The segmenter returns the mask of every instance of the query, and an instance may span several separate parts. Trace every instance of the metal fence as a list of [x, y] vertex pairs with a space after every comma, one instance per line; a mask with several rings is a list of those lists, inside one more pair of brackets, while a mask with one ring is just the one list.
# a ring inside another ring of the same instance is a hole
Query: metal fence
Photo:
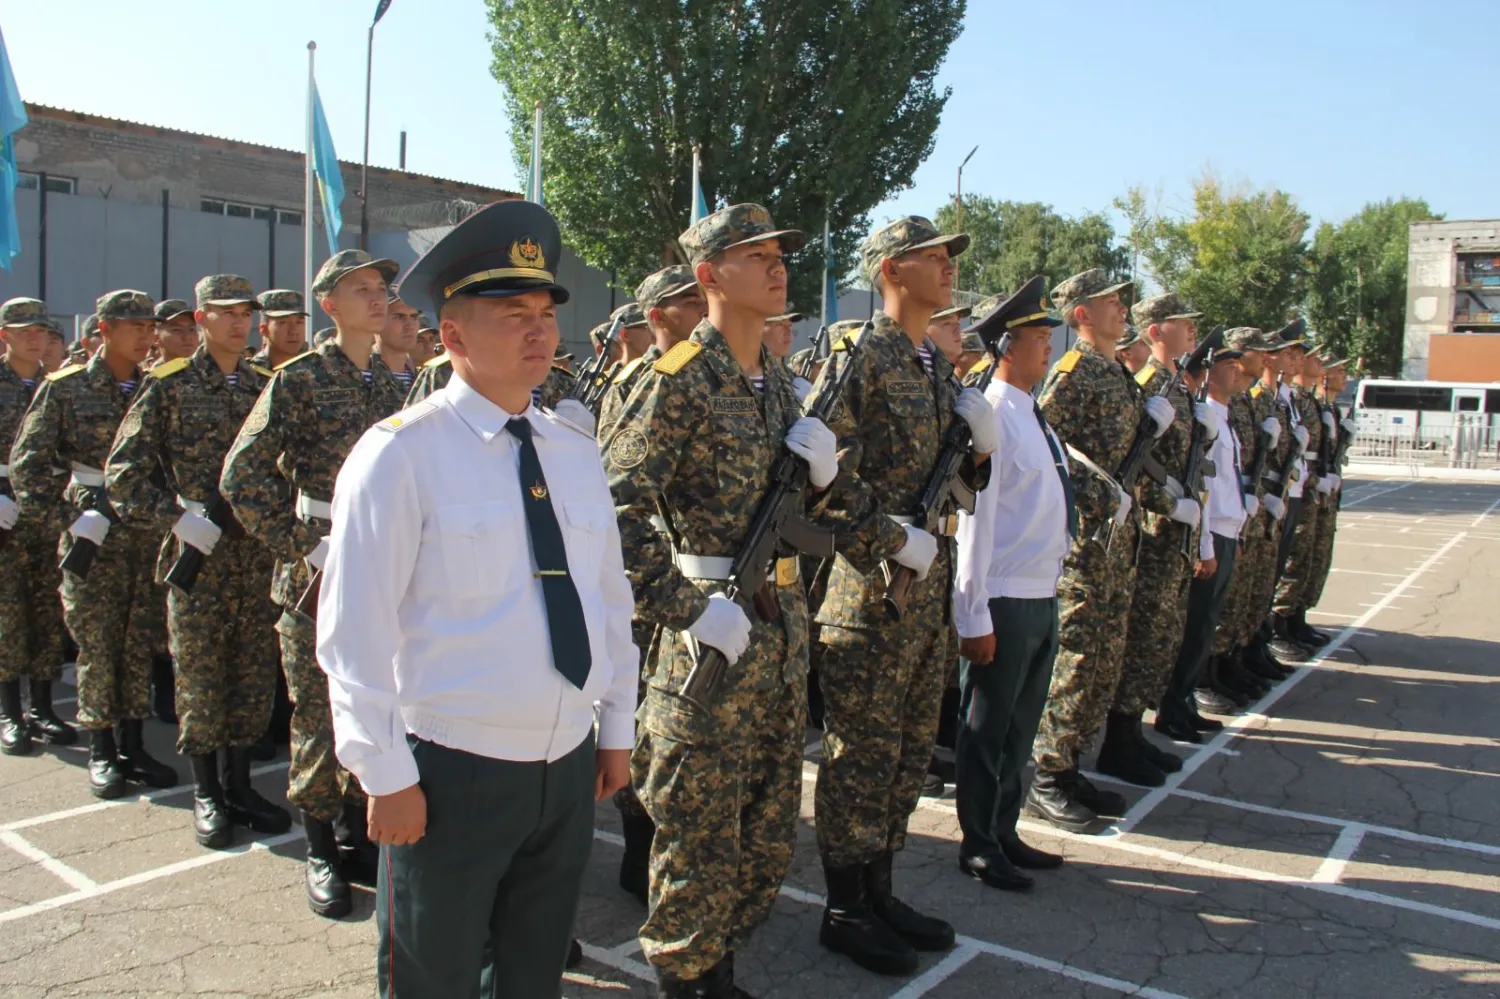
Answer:
[[1457, 414], [1440, 424], [1420, 423], [1400, 428], [1389, 427], [1372, 432], [1362, 426], [1349, 451], [1349, 459], [1365, 462], [1418, 465], [1432, 467], [1465, 468], [1500, 468], [1500, 431], [1491, 422], [1491, 416], [1483, 414]]

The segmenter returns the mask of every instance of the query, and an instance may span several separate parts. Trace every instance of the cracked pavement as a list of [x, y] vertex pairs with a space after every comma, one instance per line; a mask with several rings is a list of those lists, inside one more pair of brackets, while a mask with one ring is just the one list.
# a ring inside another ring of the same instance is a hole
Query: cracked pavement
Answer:
[[[1493, 600], [1500, 568], [1500, 486], [1461, 483], [1349, 480], [1333, 576], [1312, 623], [1334, 633], [1360, 625], [1331, 656], [1280, 688], [1264, 716], [1241, 721], [1236, 737], [1190, 763], [1191, 774], [1120, 835], [1072, 837], [1027, 820], [1024, 838], [1068, 857], [1061, 871], [1040, 873], [1028, 895], [999, 894], [956, 870], [957, 825], [951, 799], [923, 800], [896, 872], [897, 893], [915, 906], [953, 921], [961, 936], [958, 952], [925, 956], [917, 980], [882, 979], [822, 950], [816, 942], [823, 888], [812, 826], [812, 780], [806, 780], [797, 855], [772, 917], [738, 959], [743, 987], [764, 999], [1176, 996], [1189, 997], [1483, 997], [1500, 995], [1500, 619]], [[353, 917], [332, 923], [309, 913], [301, 885], [300, 838], [223, 856], [193, 843], [187, 792], [102, 806], [88, 795], [82, 748], [0, 759], [0, 998], [145, 997], [208, 999], [350, 999], [375, 995], [373, 897], [358, 891]], [[577, 925], [591, 957], [561, 988], [566, 997], [647, 997], [649, 972], [632, 941], [643, 911], [616, 886], [618, 818], [607, 802], [597, 810], [595, 849]], [[170, 759], [171, 730], [153, 721], [147, 727], [153, 750]], [[280, 793], [285, 771], [272, 765], [255, 778], [264, 794]], [[1135, 803], [1143, 790], [1122, 788]]]

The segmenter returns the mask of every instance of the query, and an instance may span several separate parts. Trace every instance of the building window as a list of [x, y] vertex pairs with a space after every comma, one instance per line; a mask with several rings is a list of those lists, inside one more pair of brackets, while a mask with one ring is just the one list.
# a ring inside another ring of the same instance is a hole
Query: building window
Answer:
[[277, 209], [278, 222], [282, 224], [296, 226], [301, 226], [303, 219], [303, 213], [299, 211], [278, 210]]
[[[75, 178], [55, 176], [49, 174], [46, 178], [46, 193], [69, 194], [76, 194], [77, 182]], [[17, 185], [18, 189], [38, 190], [41, 178], [40, 174], [31, 172], [19, 171]]]
[[200, 211], [212, 214], [263, 221], [271, 221], [274, 215], [276, 222], [280, 224], [301, 226], [302, 220], [302, 212], [248, 204], [212, 198], [204, 198], [200, 200]]

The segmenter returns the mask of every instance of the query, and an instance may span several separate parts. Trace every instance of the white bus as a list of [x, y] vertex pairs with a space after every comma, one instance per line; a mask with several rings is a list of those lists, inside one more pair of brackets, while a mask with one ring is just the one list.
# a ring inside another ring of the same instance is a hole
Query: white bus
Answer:
[[1378, 434], [1398, 434], [1420, 430], [1445, 431], [1455, 427], [1457, 414], [1472, 414], [1465, 422], [1489, 425], [1491, 413], [1500, 417], [1500, 383], [1481, 383], [1372, 379], [1360, 381], [1356, 397], [1356, 410], [1362, 431]]

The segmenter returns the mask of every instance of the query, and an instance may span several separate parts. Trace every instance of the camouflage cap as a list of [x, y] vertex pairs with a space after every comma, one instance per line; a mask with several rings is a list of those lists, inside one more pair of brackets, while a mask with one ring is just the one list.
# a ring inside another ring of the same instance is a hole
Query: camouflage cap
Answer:
[[1265, 352], [1275, 349], [1270, 337], [1259, 328], [1245, 326], [1228, 328], [1223, 334], [1223, 341], [1226, 347], [1233, 350]]
[[971, 308], [970, 317], [976, 325], [995, 311], [1007, 296], [1003, 295], [992, 295], [983, 299]]
[[863, 242], [860, 250], [862, 272], [867, 280], [873, 280], [878, 273], [881, 261], [918, 250], [936, 246], [947, 246], [951, 257], [961, 255], [970, 246], [970, 237], [964, 233], [943, 235], [930, 220], [919, 216], [905, 216], [874, 231]]
[[331, 291], [344, 276], [365, 268], [372, 268], [378, 271], [387, 284], [394, 282], [400, 267], [392, 260], [384, 258], [373, 258], [367, 252], [356, 249], [338, 251], [324, 262], [317, 273], [312, 286], [314, 292], [321, 295]]
[[1331, 371], [1345, 366], [1349, 363], [1347, 358], [1339, 358], [1330, 354], [1324, 365], [1325, 370]]
[[657, 307], [663, 302], [696, 286], [696, 279], [691, 268], [685, 265], [674, 265], [655, 272], [642, 281], [635, 290], [634, 295], [644, 312]]
[[1140, 300], [1133, 305], [1130, 311], [1133, 324], [1139, 329], [1144, 329], [1151, 324], [1183, 319], [1200, 319], [1204, 313], [1191, 311], [1176, 293], [1169, 292]]
[[81, 337], [87, 337], [97, 335], [99, 327], [100, 318], [97, 312], [90, 314], [84, 321], [81, 328]]
[[1058, 284], [1052, 291], [1051, 298], [1058, 302], [1061, 310], [1065, 315], [1071, 314], [1073, 309], [1089, 300], [1120, 292], [1132, 287], [1132, 281], [1113, 282], [1104, 270], [1096, 267], [1070, 277]]
[[193, 314], [195, 310], [193, 306], [183, 300], [177, 299], [168, 299], [157, 303], [155, 310], [155, 317], [158, 322], [164, 322], [185, 314]]
[[269, 318], [276, 318], [297, 315], [308, 315], [301, 292], [288, 289], [272, 289], [261, 293], [256, 300], [264, 315]]
[[425, 313], [419, 313], [418, 324], [419, 322], [419, 333], [431, 332], [435, 333], [439, 332], [437, 328], [432, 325], [430, 317]]
[[99, 297], [96, 302], [96, 314], [99, 321], [155, 320], [155, 304], [149, 295], [144, 292], [136, 290], [125, 289], [109, 292]]
[[679, 243], [693, 265], [706, 261], [736, 246], [776, 239], [785, 253], [795, 252], [805, 244], [805, 235], [798, 230], [776, 229], [768, 210], [758, 204], [744, 203], [721, 209], [699, 220], [679, 236]]
[[560, 340], [554, 351], [554, 360], [572, 360], [574, 356]]
[[982, 352], [986, 349], [983, 340], [977, 332], [971, 331], [965, 331], [961, 337], [961, 350], [966, 353], [973, 352]]
[[935, 320], [952, 316], [956, 316], [961, 319], [969, 318], [972, 314], [972, 308], [968, 306], [954, 306], [940, 310], [934, 313], [932, 318]]
[[774, 323], [785, 322], [794, 323], [799, 322], [806, 318], [804, 314], [799, 312], [790, 312], [780, 315], [771, 317], [765, 320], [766, 323]]
[[235, 274], [218, 274], [204, 277], [197, 282], [194, 289], [196, 302], [199, 308], [208, 305], [224, 305], [249, 304], [254, 308], [258, 308], [256, 296], [248, 279]]
[[591, 329], [589, 335], [591, 342], [602, 346], [607, 341], [612, 324], [611, 320], [597, 325]]
[[336, 335], [337, 331], [336, 327], [325, 327], [315, 332], [313, 336], [313, 342], [314, 346], [318, 346], [330, 340]]
[[1286, 325], [1270, 335], [1275, 345], [1268, 349], [1279, 350], [1293, 346], [1305, 346], [1306, 321], [1302, 318], [1297, 316]]
[[0, 305], [0, 326], [7, 328], [17, 328], [35, 325], [53, 326], [45, 303], [39, 299], [27, 298], [13, 298]]
[[1139, 330], [1135, 326], [1127, 324], [1125, 331], [1121, 337], [1116, 341], [1115, 350], [1119, 351], [1127, 348], [1142, 340]]
[[646, 318], [644, 312], [638, 303], [632, 302], [619, 307], [612, 312], [610, 318], [611, 323], [618, 320], [623, 328], [637, 327], [646, 325]]

